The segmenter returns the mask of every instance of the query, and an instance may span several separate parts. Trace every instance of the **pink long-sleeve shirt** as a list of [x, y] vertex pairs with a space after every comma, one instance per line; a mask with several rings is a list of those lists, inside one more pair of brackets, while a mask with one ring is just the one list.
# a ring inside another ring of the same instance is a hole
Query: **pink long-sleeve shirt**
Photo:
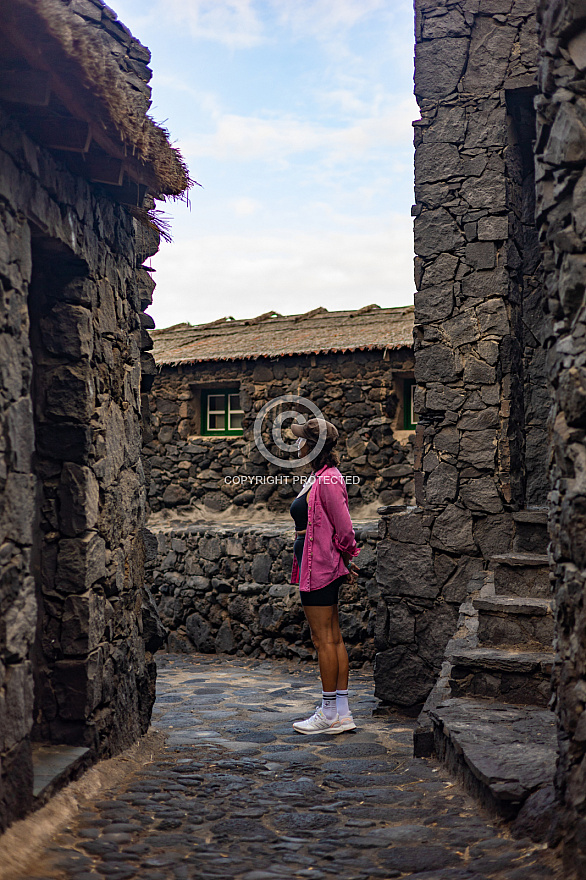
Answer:
[[301, 592], [321, 589], [337, 578], [348, 573], [348, 569], [344, 563], [341, 554], [348, 552], [353, 558], [360, 552], [357, 546], [348, 504], [348, 496], [344, 479], [338, 468], [325, 466], [315, 473], [315, 481], [309, 491], [308, 506], [308, 522], [302, 558], [301, 570], [294, 556], [290, 584], [299, 584]]

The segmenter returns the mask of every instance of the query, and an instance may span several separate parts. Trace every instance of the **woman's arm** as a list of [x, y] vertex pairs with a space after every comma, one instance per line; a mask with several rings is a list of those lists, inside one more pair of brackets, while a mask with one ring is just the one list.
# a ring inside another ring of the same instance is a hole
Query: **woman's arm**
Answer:
[[[328, 481], [320, 480], [320, 495], [323, 506], [334, 529], [333, 543], [343, 557], [347, 555], [350, 560], [360, 552], [356, 543], [354, 531], [348, 505], [346, 492], [341, 476], [336, 478], [332, 476]], [[344, 560], [348, 568], [348, 563]]]

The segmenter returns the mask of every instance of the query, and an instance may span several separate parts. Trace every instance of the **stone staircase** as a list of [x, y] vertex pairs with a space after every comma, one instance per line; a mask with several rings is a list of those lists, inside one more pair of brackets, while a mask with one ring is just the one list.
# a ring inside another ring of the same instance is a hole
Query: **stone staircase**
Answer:
[[446, 658], [440, 679], [425, 706], [414, 738], [415, 754], [421, 756], [434, 751], [485, 805], [509, 819], [516, 818], [522, 833], [527, 834], [528, 816], [534, 813], [540, 817], [540, 831], [534, 834], [536, 839], [543, 835], [543, 816], [553, 799], [552, 788], [557, 746], [554, 717], [548, 709], [553, 651], [554, 623], [547, 554], [547, 515], [545, 510], [520, 511], [514, 515], [516, 530], [512, 552], [492, 557], [489, 570], [472, 582], [468, 601], [460, 608], [460, 628], [446, 649]]
[[551, 669], [553, 654], [553, 615], [550, 595], [548, 559], [547, 555], [518, 551], [492, 557], [491, 567], [478, 596], [472, 599], [472, 604], [478, 616], [477, 647], [457, 650], [451, 654], [452, 666], [450, 683], [452, 697], [472, 696], [498, 699], [508, 703], [546, 707], [549, 701]]

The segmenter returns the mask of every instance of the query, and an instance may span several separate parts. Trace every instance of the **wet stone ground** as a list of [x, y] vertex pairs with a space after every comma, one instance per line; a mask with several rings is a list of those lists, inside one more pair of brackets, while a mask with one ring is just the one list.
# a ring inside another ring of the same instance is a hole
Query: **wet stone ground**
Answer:
[[101, 795], [101, 800], [83, 802], [75, 820], [52, 840], [44, 859], [43, 873], [28, 874], [28, 879], [63, 878], [70, 880], [184, 880], [213, 878], [247, 880], [281, 880], [285, 878], [320, 880], [360, 880], [409, 877], [433, 880], [504, 878], [508, 880], [535, 880], [556, 875], [554, 854], [526, 840], [511, 840], [506, 828], [488, 817], [436, 761], [412, 758], [412, 720], [374, 715], [372, 674], [366, 670], [351, 674], [351, 704], [359, 730], [341, 735], [300, 736], [292, 731], [291, 721], [311, 714], [318, 700], [319, 682], [315, 665], [165, 654], [159, 657], [158, 695], [152, 724], [166, 735], [166, 744], [147, 764]]

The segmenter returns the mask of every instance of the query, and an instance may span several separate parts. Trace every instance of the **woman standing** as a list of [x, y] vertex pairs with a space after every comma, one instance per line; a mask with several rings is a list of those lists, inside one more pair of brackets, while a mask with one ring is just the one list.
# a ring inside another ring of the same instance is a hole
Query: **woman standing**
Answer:
[[339, 627], [338, 610], [339, 589], [348, 574], [352, 580], [356, 576], [349, 572], [350, 560], [359, 553], [349, 512], [345, 482], [337, 467], [339, 460], [335, 447], [339, 435], [334, 425], [322, 418], [312, 418], [302, 425], [293, 424], [291, 429], [298, 438], [298, 455], [303, 458], [315, 449], [321, 436], [326, 438], [323, 448], [312, 461], [313, 474], [291, 505], [291, 514], [295, 521], [296, 535], [291, 583], [299, 584], [301, 601], [310, 627], [312, 640], [317, 651], [323, 693], [321, 705], [308, 720], [294, 722], [293, 728], [301, 734], [340, 733], [356, 728], [348, 704], [348, 656]]

